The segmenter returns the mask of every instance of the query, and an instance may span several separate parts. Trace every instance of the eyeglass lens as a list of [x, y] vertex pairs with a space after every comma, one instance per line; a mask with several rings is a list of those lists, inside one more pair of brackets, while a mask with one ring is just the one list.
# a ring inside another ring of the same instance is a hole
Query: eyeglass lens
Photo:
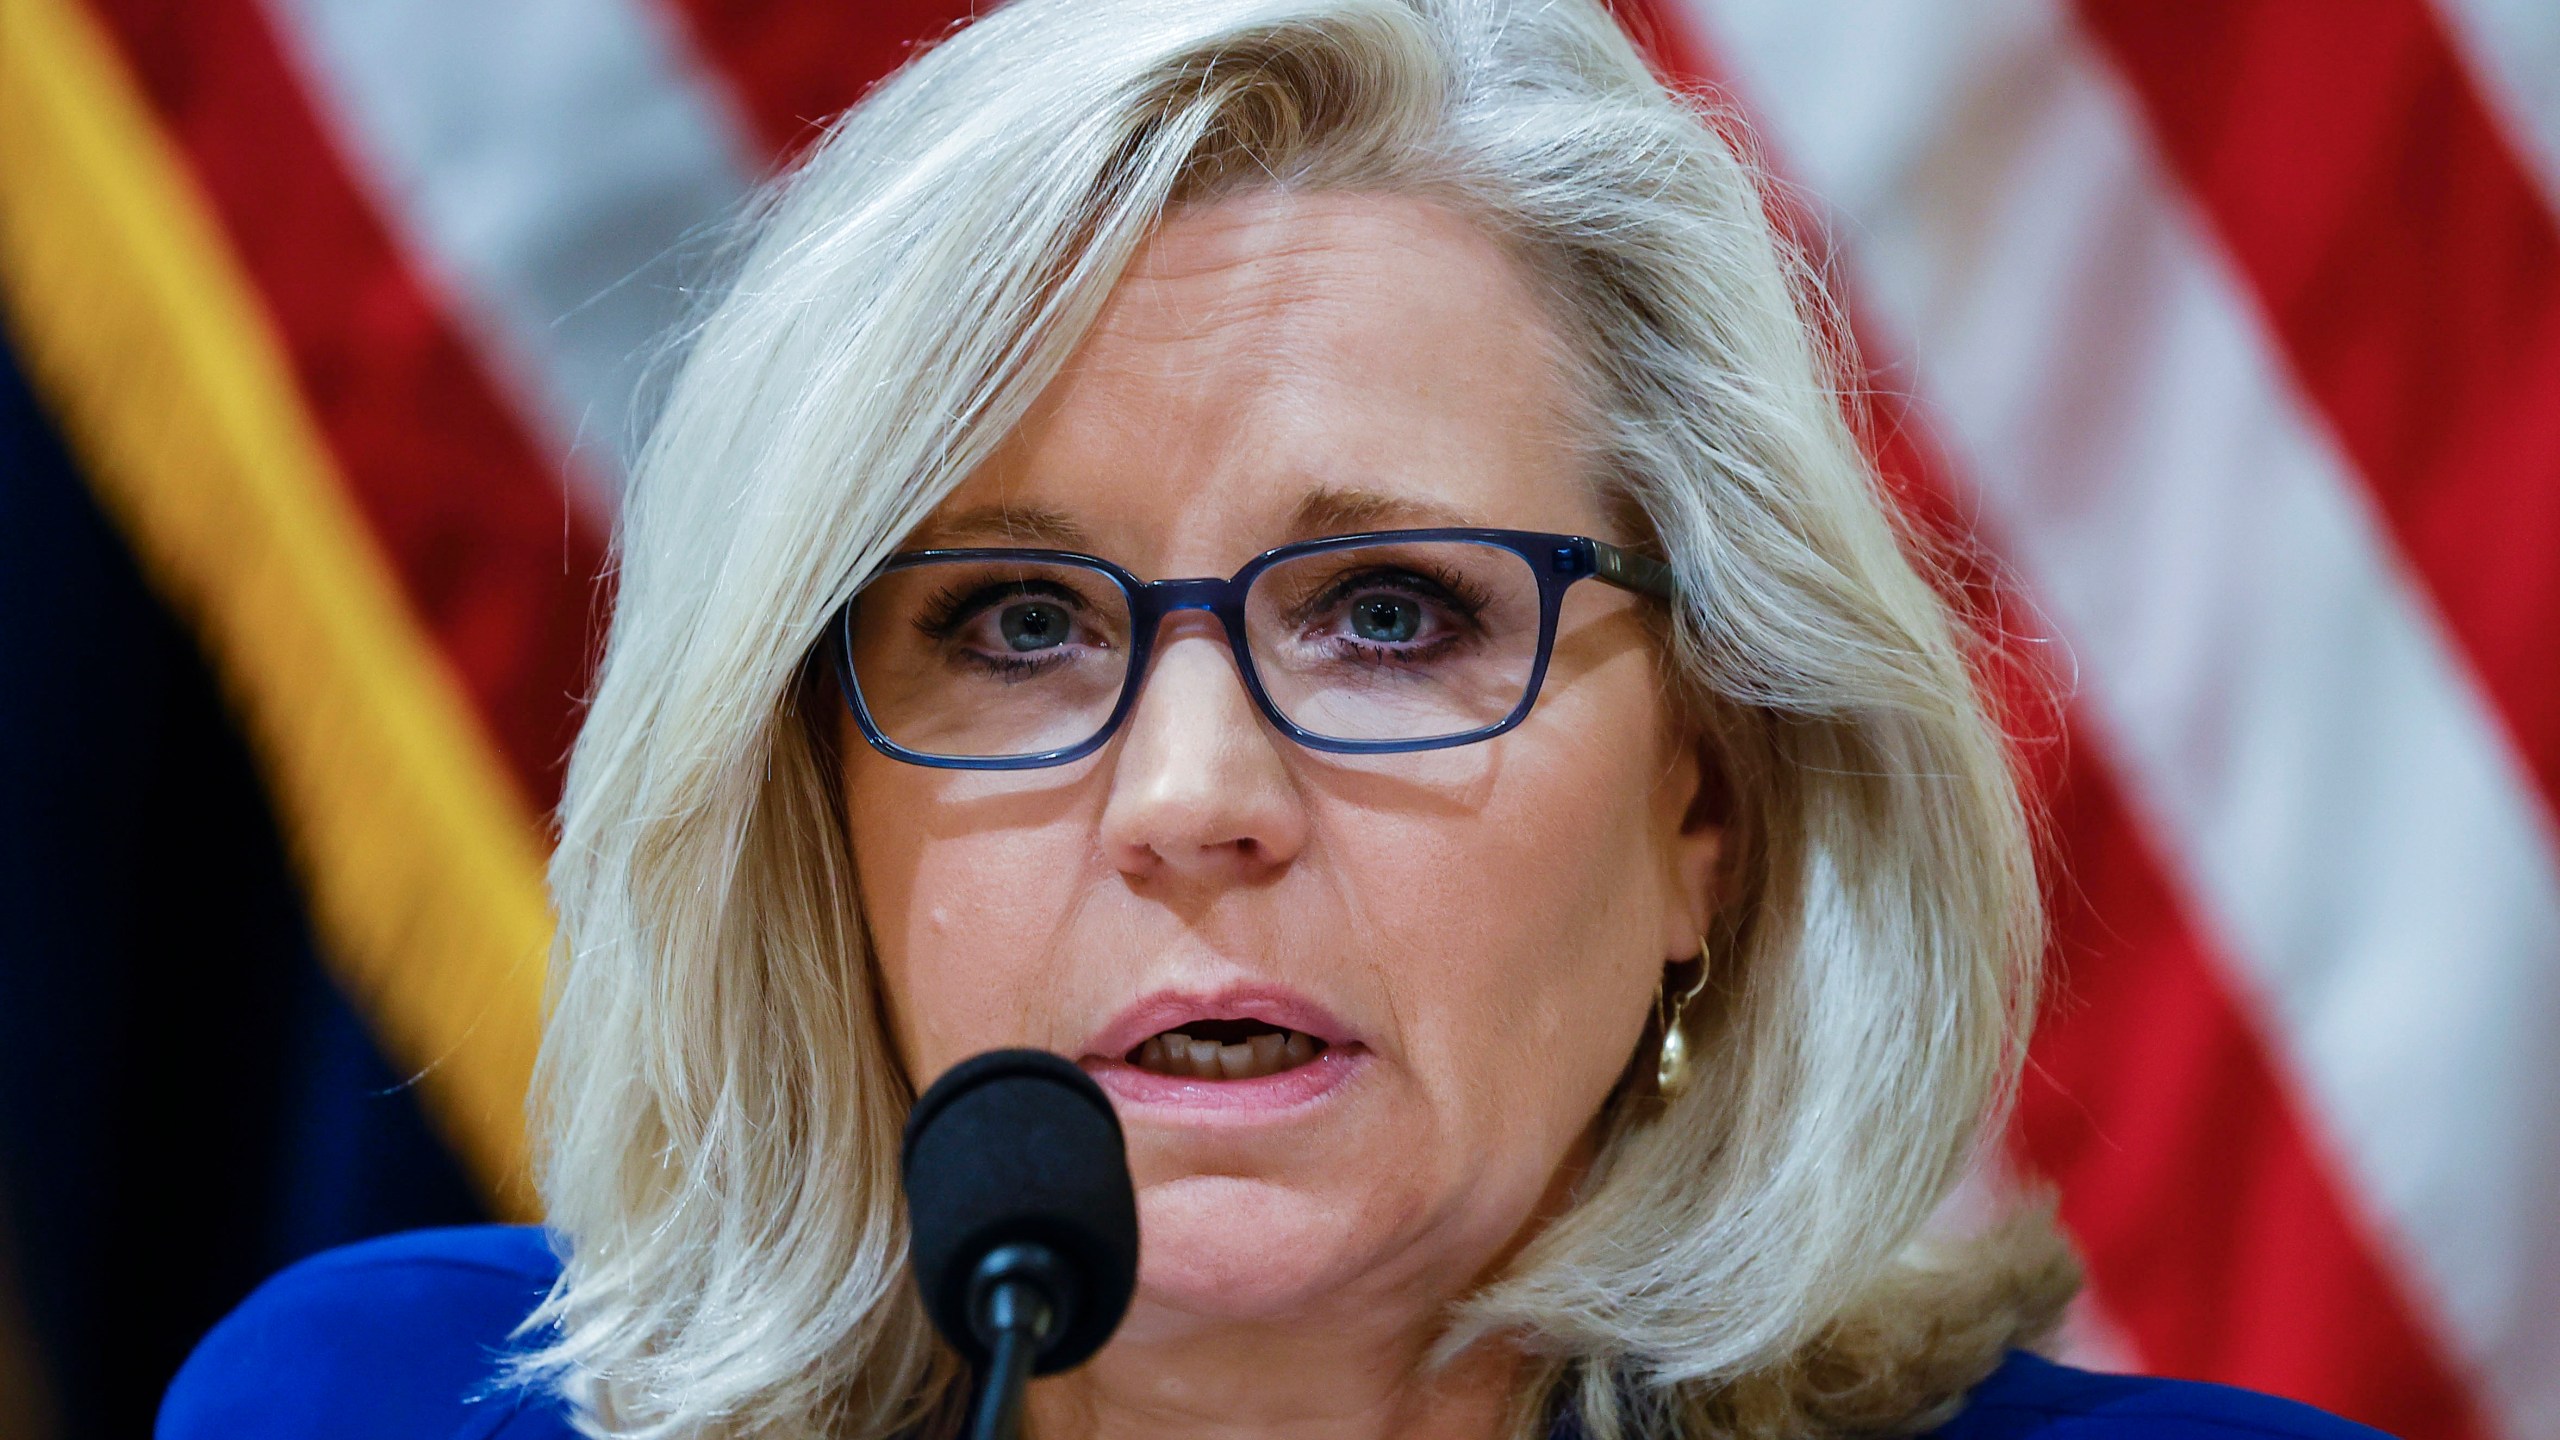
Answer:
[[[1539, 647], [1541, 594], [1537, 574], [1519, 554], [1496, 545], [1435, 539], [1298, 554], [1257, 573], [1245, 597], [1245, 631], [1250, 660], [1274, 709], [1304, 732], [1347, 742], [1429, 740], [1480, 730], [1506, 719], [1526, 696]], [[1109, 573], [1090, 566], [1005, 559], [937, 559], [890, 570], [864, 589], [853, 608], [852, 675], [875, 726], [891, 743], [917, 754], [956, 759], [1030, 756], [1079, 746], [1106, 726], [1127, 683], [1134, 640], [1130, 598]]]

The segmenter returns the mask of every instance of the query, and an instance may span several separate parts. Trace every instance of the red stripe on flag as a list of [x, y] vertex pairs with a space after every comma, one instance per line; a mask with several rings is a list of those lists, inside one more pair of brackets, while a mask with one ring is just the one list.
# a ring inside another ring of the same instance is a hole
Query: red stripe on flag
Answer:
[[2062, 1188], [2062, 1213], [2097, 1276], [2108, 1314], [2136, 1336], [2147, 1366], [2166, 1374], [2238, 1383], [2306, 1400], [2409, 1440], [2471, 1440], [2491, 1434], [2474, 1398], [2377, 1255], [2298, 1103], [2271, 1064], [2266, 1039], [2217, 984], [2230, 962], [2208, 952], [2116, 791], [2085, 725], [2075, 739], [2053, 813], [2070, 874], [2055, 895], [2055, 992], [2041, 1025], [2015, 1134], [2019, 1151]]
[[[2045, 678], [2029, 656], [2002, 655], [1989, 675], [2051, 820], [2054, 938], [2049, 996], [2012, 1140], [2030, 1167], [2061, 1187], [2063, 1213], [2111, 1316], [2127, 1329], [2150, 1369], [2248, 1386], [2303, 1399], [2415, 1440], [2480, 1440], [2490, 1432], [2362, 1220], [2271, 1059], [2272, 1048], [2224, 981], [2230, 962], [2210, 950], [2133, 815], [2085, 717], [2051, 714]], [[1981, 558], [1951, 463], [1926, 440], [1927, 423], [1888, 392], [1868, 394], [1858, 417], [1887, 483], [1923, 535], [1945, 544], [1951, 584], [1993, 636], [2022, 637], [2039, 633]], [[1656, 0], [1634, 0], [1631, 28], [1659, 58], [1712, 85], [1717, 78], [1688, 27]], [[1780, 203], [1780, 224], [1821, 249], [1818, 225]]]
[[[2015, 650], [1998, 657], [1987, 676], [2049, 819], [2050, 984], [2011, 1141], [2030, 1171], [2058, 1184], [2063, 1218], [2081, 1249], [2110, 1317], [2127, 1329], [2150, 1371], [2265, 1390], [2319, 1405], [2408, 1440], [2484, 1440], [2492, 1433], [2318, 1144], [2312, 1122], [2275, 1067], [2268, 1038], [2223, 982], [2233, 964], [2211, 950], [2125, 800], [2093, 722], [2077, 711], [2053, 716], [2051, 679]], [[1925, 444], [1925, 422], [1882, 395], [1870, 395], [1865, 416], [1886, 479], [1924, 534], [1948, 548], [1952, 588], [1974, 607], [1986, 634], [2020, 638], [2036, 631], [1968, 548], [1979, 543], [1955, 512], [1949, 463]]]
[[686, 21], [703, 55], [727, 77], [766, 154], [786, 158], [815, 137], [822, 125], [908, 58], [918, 46], [938, 38], [974, 12], [970, 0], [868, 0], [862, 4], [798, 3], [734, 4], [711, 0], [678, 0], [676, 9]]
[[[2226, 982], [2235, 964], [2212, 948], [2128, 804], [2096, 725], [2076, 709], [2053, 720], [2045, 697], [2060, 693], [2027, 656], [2004, 654], [1990, 676], [2046, 814], [2052, 936], [2046, 997], [2011, 1139], [2026, 1168], [2059, 1186], [2062, 1218], [2079, 1245], [2109, 1316], [2128, 1332], [2150, 1372], [2251, 1387], [2312, 1403], [2409, 1440], [2487, 1440], [2491, 1430], [2321, 1145], [2309, 1115], [2277, 1069], [2268, 1037]], [[1928, 423], [1883, 393], [1868, 395], [1864, 423], [1890, 487], [1924, 533], [1953, 544], [1953, 586], [1981, 615], [1985, 634], [2024, 638], [2039, 629], [1982, 565], [1960, 563], [1983, 540], [1958, 516], [1952, 463], [1927, 443]]]
[[563, 463], [537, 446], [416, 275], [353, 180], [258, 7], [249, 0], [92, 0], [161, 119], [185, 156], [277, 326], [304, 392], [388, 560], [535, 807], [552, 805], [599, 616], [602, 539], [569, 501]]
[[2516, 740], [2549, 805], [2560, 797], [2560, 531], [2560, 225], [2426, 0], [2166, 5], [2139, 0], [2082, 0], [2084, 18], [2133, 90], [2162, 149], [2252, 287], [2291, 370], [2332, 428]]

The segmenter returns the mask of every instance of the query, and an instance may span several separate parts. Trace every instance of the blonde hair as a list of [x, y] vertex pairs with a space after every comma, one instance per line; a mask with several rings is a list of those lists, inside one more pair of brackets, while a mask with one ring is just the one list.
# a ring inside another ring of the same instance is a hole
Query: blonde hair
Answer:
[[575, 1398], [591, 1433], [657, 1437], [893, 1434], [948, 1424], [957, 1376], [906, 1285], [895, 1155], [911, 1091], [887, 1050], [821, 714], [799, 713], [806, 658], [855, 585], [1004, 437], [1078, 342], [1134, 249], [1173, 206], [1260, 186], [1430, 195], [1502, 237], [1542, 284], [1578, 356], [1613, 505], [1685, 582], [1664, 655], [1722, 757], [1747, 855], [1714, 937], [1717, 981], [1689, 1019], [1700, 1074], [1676, 1102], [1633, 1092], [1609, 1108], [1601, 1160], [1574, 1207], [1451, 1318], [1442, 1355], [1497, 1334], [1531, 1355], [1515, 1425], [1532, 1436], [1567, 1402], [1591, 1436], [1883, 1432], [1924, 1426], [2055, 1314], [2077, 1278], [2046, 1221], [2032, 1214], [1968, 1249], [1929, 1241], [1927, 1223], [2001, 1113], [2020, 1063], [2042, 929], [2026, 813], [1957, 620], [1918, 569], [1848, 426], [1816, 288], [1774, 233], [1731, 126], [1660, 84], [1606, 14], [1587, 0], [1020, 0], [931, 48], [849, 113], [766, 202], [731, 291], [700, 325], [637, 471], [620, 538], [619, 606], [595, 699], [572, 761], [551, 880], [561, 920], [537, 1102], [544, 1197], [568, 1253], [540, 1320], [560, 1329], [526, 1370]]

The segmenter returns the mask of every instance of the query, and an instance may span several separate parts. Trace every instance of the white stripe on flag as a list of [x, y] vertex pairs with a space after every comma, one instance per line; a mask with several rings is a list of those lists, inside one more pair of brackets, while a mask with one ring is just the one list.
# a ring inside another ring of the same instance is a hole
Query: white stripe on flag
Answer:
[[2560, 1341], [2543, 1320], [2560, 1309], [2560, 1230], [2547, 1205], [2560, 1173], [2560, 864], [2524, 770], [2400, 572], [2360, 483], [2282, 378], [2239, 283], [2157, 167], [2111, 71], [2048, 5], [1948, 7], [1927, 0], [1716, 0], [1697, 13], [1784, 164], [1831, 206], [1867, 312], [1916, 355], [1920, 381], [2005, 552], [2065, 631], [2132, 798], [2245, 973], [2233, 978], [2272, 1019], [2278, 1062], [2306, 1087], [2357, 1203], [2381, 1215], [2426, 1294], [2452, 1324], [2449, 1348], [2491, 1376], [2490, 1409], [2519, 1435], [2560, 1432]]
[[695, 74], [687, 47], [656, 7], [633, 0], [267, 0], [286, 48], [303, 70], [399, 240], [443, 293], [499, 380], [589, 485], [590, 498], [611, 505], [641, 421], [633, 407], [654, 347], [689, 304], [681, 286], [705, 268], [712, 224], [736, 211], [757, 168], [724, 92]]
[[2547, 202], [2560, 211], [2560, 7], [2549, 0], [2436, 0], [2447, 30], [2510, 136], [2523, 163], [2536, 179]]

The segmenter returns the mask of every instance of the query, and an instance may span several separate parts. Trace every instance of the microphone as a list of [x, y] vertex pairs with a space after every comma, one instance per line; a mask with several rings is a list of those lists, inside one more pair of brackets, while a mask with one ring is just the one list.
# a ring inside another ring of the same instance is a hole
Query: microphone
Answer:
[[902, 1176], [909, 1210], [912, 1270], [929, 1316], [944, 1338], [979, 1368], [980, 1384], [967, 1434], [974, 1440], [1012, 1440], [1019, 1432], [1022, 1392], [1029, 1376], [1056, 1373], [1082, 1363], [1106, 1342], [1127, 1310], [1139, 1257], [1135, 1199], [1119, 1122], [1102, 1090], [1076, 1066], [1046, 1051], [1010, 1049], [982, 1053], [949, 1070], [922, 1095], [907, 1120], [902, 1147]]

